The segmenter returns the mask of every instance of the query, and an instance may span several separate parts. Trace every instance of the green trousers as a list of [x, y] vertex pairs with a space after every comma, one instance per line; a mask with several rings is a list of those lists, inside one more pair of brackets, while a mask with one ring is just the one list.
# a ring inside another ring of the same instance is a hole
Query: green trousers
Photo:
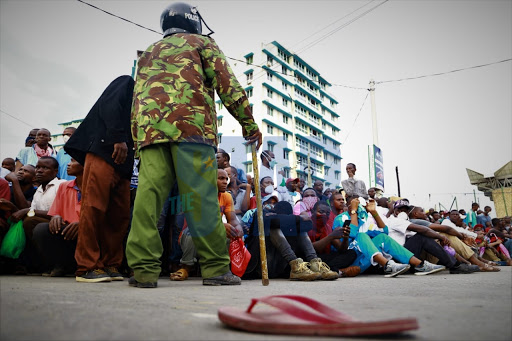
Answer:
[[204, 278], [214, 277], [228, 272], [230, 260], [226, 244], [226, 234], [221, 218], [218, 200], [216, 155], [213, 148], [207, 145], [194, 143], [162, 143], [143, 148], [140, 152], [140, 165], [138, 185], [134, 206], [131, 229], [127, 241], [126, 253], [128, 264], [133, 270], [135, 278], [138, 282], [156, 282], [161, 271], [160, 260], [163, 250], [162, 242], [156, 225], [165, 201], [177, 180], [179, 189], [179, 197], [171, 199], [169, 214], [175, 214], [177, 210], [183, 210], [200, 260], [201, 272]]

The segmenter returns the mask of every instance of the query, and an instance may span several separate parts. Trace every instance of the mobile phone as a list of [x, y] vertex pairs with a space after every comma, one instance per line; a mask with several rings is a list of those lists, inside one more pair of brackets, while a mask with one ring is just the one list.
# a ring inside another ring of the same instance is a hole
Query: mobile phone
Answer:
[[352, 220], [348, 219], [344, 222], [343, 227], [346, 227], [350, 225], [351, 221]]

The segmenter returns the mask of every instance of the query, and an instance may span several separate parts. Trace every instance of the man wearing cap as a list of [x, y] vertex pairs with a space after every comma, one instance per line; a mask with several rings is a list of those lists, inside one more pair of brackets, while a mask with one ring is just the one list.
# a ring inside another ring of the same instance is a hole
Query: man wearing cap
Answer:
[[278, 186], [277, 189], [281, 196], [281, 200], [289, 202], [292, 206], [293, 207], [298, 201], [302, 199], [301, 193], [297, 192], [297, 188], [299, 185], [299, 178], [288, 178], [285, 183], [285, 187], [281, 186]]
[[421, 255], [423, 251], [428, 253], [437, 258], [442, 266], [423, 261], [421, 265], [415, 268], [416, 271], [422, 271], [426, 273], [432, 273], [442, 271], [445, 267], [449, 269], [451, 274], [471, 273], [475, 271], [468, 268], [467, 264], [461, 264], [451, 255], [446, 252], [441, 245], [434, 240], [438, 239], [443, 245], [450, 245], [449, 240], [444, 236], [427, 227], [412, 223], [409, 219], [408, 214], [414, 208], [407, 199], [399, 199], [393, 204], [394, 213], [388, 218], [387, 223], [389, 230], [389, 236], [396, 240], [400, 244], [413, 253], [416, 257], [421, 259]]

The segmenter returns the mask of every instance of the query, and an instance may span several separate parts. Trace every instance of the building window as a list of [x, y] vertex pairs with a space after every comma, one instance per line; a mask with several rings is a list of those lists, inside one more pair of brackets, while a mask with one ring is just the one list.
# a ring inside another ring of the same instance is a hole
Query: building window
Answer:
[[222, 110], [223, 106], [222, 102], [219, 102], [218, 105], [218, 110]]
[[335, 171], [335, 179], [338, 180], [339, 180], [340, 174], [340, 172], [339, 171]]
[[254, 90], [250, 89], [246, 91], [247, 95], [248, 98], [253, 96], [253, 91]]
[[296, 140], [296, 147], [307, 151], [309, 148], [309, 143], [297, 137]]
[[222, 135], [218, 135], [218, 143], [221, 144], [222, 142]]
[[283, 133], [283, 140], [287, 142], [288, 142], [289, 138], [289, 134], [287, 133]]
[[282, 74], [287, 75], [287, 69], [283, 64], [282, 69]]
[[273, 108], [272, 108], [268, 106], [267, 107], [267, 113], [269, 116], [273, 116]]
[[245, 165], [246, 169], [246, 173], [250, 173], [253, 172], [253, 167], [252, 163], [248, 163]]
[[327, 138], [325, 137], [323, 137], [323, 144], [326, 145], [327, 145]]
[[282, 82], [282, 89], [286, 91], [287, 91], [287, 84], [284, 82]]
[[288, 99], [287, 101], [284, 97], [282, 101], [283, 106], [287, 107], [288, 105]]
[[334, 163], [336, 166], [339, 162], [339, 159], [335, 157], [334, 158]]
[[333, 142], [333, 148], [336, 149], [338, 148], [339, 144], [334, 141]]
[[220, 127], [221, 127], [223, 122], [223, 118], [221, 117], [222, 118], [218, 118], [217, 122], [217, 126]]
[[253, 56], [250, 56], [246, 58], [246, 64], [252, 64], [253, 62]]
[[274, 152], [274, 144], [269, 142], [268, 144], [267, 142], [267, 150], [272, 151], [270, 152]]
[[267, 80], [272, 81], [273, 79], [273, 75], [269, 72], [267, 72]]
[[317, 156], [321, 158], [322, 156], [322, 149], [312, 144], [311, 143], [310, 150], [312, 154]]
[[306, 134], [309, 134], [308, 127], [304, 124], [300, 122], [296, 122], [296, 128], [300, 131]]
[[269, 89], [267, 89], [267, 97], [272, 98], [273, 96], [273, 91]]
[[273, 64], [273, 59], [272, 57], [267, 55], [267, 64], [268, 66], [272, 66]]
[[288, 124], [289, 118], [287, 116], [283, 115], [283, 123]]
[[246, 75], [247, 77], [247, 83], [250, 83], [253, 79], [253, 72], [251, 72]]
[[246, 147], [246, 153], [252, 153], [252, 149], [251, 144], [248, 144], [244, 147]]
[[267, 124], [267, 133], [272, 135], [273, 133], [273, 128], [272, 126]]
[[335, 115], [331, 114], [331, 120], [332, 122], [336, 122], [337, 121], [337, 117]]
[[285, 168], [283, 169], [284, 173], [284, 178], [290, 178], [290, 170], [289, 168]]
[[327, 176], [328, 176], [329, 170], [329, 168], [328, 167], [324, 167], [324, 175]]

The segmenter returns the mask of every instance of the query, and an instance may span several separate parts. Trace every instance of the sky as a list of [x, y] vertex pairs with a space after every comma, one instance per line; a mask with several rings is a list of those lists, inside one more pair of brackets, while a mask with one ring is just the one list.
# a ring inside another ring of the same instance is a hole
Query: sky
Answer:
[[[483, 67], [471, 68], [512, 58], [512, 0], [404, 1], [367, 0], [363, 1], [190, 1], [196, 5], [209, 26], [215, 31], [213, 37], [227, 56], [242, 59], [244, 54], [261, 51], [261, 44], [276, 41], [300, 56], [334, 86], [329, 91], [339, 100], [342, 180], [346, 178], [345, 167], [349, 161], [358, 165], [356, 176], [368, 182], [368, 145], [373, 144], [370, 97], [367, 90], [370, 79], [376, 80], [375, 99], [379, 143], [384, 159], [385, 195], [398, 195], [395, 167], [399, 169], [401, 194], [415, 204], [428, 208], [440, 203], [447, 208], [451, 206], [469, 210], [475, 195], [481, 206], [492, 205], [491, 201], [469, 183], [466, 167], [489, 176], [512, 159], [512, 61], [507, 61]], [[32, 127], [46, 127], [59, 134], [58, 123], [84, 117], [109, 83], [119, 75], [130, 74], [137, 50], [143, 50], [161, 37], [155, 33], [116, 18], [77, 1], [15, 0], [0, 0], [0, 158], [15, 157]], [[144, 26], [159, 31], [160, 13], [171, 1], [88, 1], [96, 6]], [[237, 61], [230, 60], [231, 65], [237, 70]], [[438, 73], [442, 75], [417, 78]], [[469, 68], [459, 72], [449, 71]]]

